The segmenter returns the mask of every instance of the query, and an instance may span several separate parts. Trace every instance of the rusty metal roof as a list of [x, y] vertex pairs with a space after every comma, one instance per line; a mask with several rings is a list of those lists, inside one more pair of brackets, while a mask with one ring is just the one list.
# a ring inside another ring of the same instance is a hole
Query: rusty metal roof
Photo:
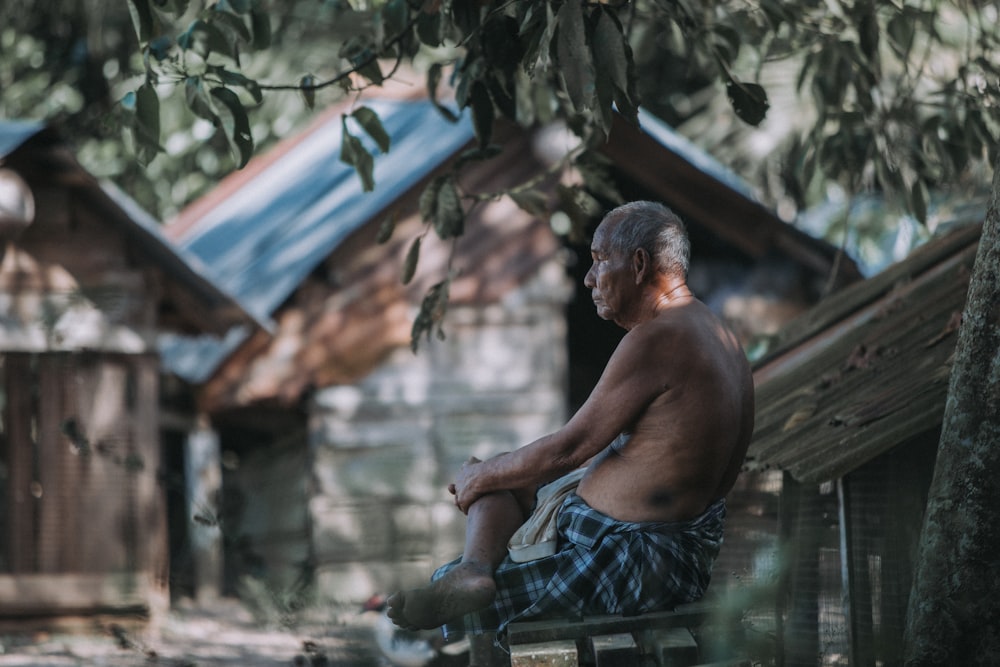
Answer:
[[804, 314], [783, 331], [777, 350], [755, 367], [756, 399], [756, 425], [746, 464], [751, 469], [778, 468], [790, 472], [798, 481], [816, 483], [839, 478], [891, 448], [941, 426], [958, 329], [981, 230], [981, 223], [961, 228], [916, 250], [910, 257], [873, 278], [843, 289]]

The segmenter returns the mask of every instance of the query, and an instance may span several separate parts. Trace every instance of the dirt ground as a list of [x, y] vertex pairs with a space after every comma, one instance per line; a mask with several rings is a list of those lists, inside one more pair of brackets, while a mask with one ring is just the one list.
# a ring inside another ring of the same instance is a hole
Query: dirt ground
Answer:
[[109, 621], [92, 622], [70, 629], [42, 632], [0, 633], [0, 667], [347, 667], [385, 667], [389, 664], [377, 653], [372, 634], [373, 612], [363, 614], [347, 609], [311, 613], [309, 618], [263, 620], [255, 617], [236, 600], [224, 599], [205, 607], [177, 603], [159, 623], [158, 632]]

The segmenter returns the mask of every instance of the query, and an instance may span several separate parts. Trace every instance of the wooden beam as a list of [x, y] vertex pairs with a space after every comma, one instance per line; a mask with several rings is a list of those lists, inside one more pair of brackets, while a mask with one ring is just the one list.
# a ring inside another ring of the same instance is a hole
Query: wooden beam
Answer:
[[717, 611], [717, 606], [704, 602], [696, 602], [678, 606], [674, 611], [655, 612], [634, 616], [621, 616], [615, 615], [586, 617], [581, 619], [562, 619], [511, 623], [508, 627], [508, 638], [511, 645], [569, 639], [575, 640], [590, 636], [634, 632], [654, 628], [686, 627], [697, 626]]
[[140, 575], [86, 574], [19, 574], [15, 575], [0, 575], [0, 617], [39, 616], [49, 616], [116, 611], [138, 611], [144, 613], [147, 607], [149, 584], [145, 577]]

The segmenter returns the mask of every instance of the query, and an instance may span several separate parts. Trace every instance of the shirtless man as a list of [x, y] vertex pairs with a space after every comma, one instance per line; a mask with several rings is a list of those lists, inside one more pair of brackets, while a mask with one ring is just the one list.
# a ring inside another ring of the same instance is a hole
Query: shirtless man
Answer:
[[[683, 224], [669, 209], [651, 202], [634, 202], [610, 211], [595, 232], [592, 244], [593, 265], [585, 278], [600, 317], [612, 321], [627, 330], [588, 400], [563, 428], [514, 451], [483, 461], [469, 459], [450, 486], [458, 508], [469, 516], [463, 558], [438, 569], [430, 586], [394, 594], [389, 601], [388, 616], [404, 628], [430, 628], [463, 620], [466, 631], [502, 630], [512, 619], [552, 614], [633, 614], [669, 608], [702, 596], [721, 542], [725, 497], [735, 483], [752, 433], [754, 404], [751, 370], [737, 339], [686, 286], [689, 244]], [[558, 548], [555, 554], [527, 563], [514, 563], [508, 555], [508, 541], [529, 515], [537, 488], [585, 465], [582, 479], [558, 511]]]

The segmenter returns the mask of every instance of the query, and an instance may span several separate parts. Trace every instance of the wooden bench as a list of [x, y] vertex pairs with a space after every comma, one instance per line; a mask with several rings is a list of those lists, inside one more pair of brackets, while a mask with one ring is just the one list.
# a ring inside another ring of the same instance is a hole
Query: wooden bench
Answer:
[[508, 627], [506, 647], [493, 646], [492, 636], [477, 637], [471, 648], [470, 667], [693, 667], [697, 665], [717, 667], [750, 667], [750, 660], [727, 656], [720, 660], [718, 652], [703, 645], [709, 634], [724, 633], [726, 645], [732, 648], [734, 633], [739, 634], [730, 616], [721, 613], [718, 606], [701, 603], [692, 603], [668, 612], [658, 612], [629, 617], [615, 616], [594, 616], [577, 619], [562, 619], [514, 622]]

